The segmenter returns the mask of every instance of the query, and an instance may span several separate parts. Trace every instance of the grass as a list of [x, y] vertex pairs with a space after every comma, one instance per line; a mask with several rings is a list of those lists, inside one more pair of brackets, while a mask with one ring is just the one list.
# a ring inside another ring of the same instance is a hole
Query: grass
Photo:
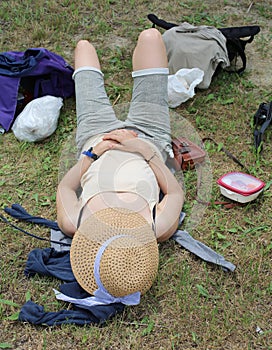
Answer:
[[[24, 266], [28, 253], [36, 247], [45, 248], [48, 244], [25, 236], [0, 222], [0, 349], [55, 349], [176, 349], [272, 350], [271, 261], [272, 196], [269, 187], [254, 203], [227, 209], [213, 203], [217, 200], [223, 200], [215, 181], [224, 173], [241, 169], [222, 152], [222, 147], [226, 148], [247, 166], [251, 174], [259, 177], [269, 185], [271, 181], [271, 128], [267, 131], [263, 152], [256, 155], [254, 151], [252, 118], [260, 103], [271, 100], [271, 54], [271, 5], [269, 0], [251, 3], [247, 1], [220, 0], [216, 2], [208, 0], [162, 2], [105, 0], [75, 2], [68, 0], [18, 0], [1, 1], [0, 14], [0, 51], [20, 50], [42, 46], [63, 56], [69, 63], [73, 65], [73, 48], [80, 38], [92, 39], [97, 49], [105, 75], [108, 94], [119, 110], [128, 103], [131, 91], [131, 55], [136, 38], [141, 30], [151, 26], [145, 15], [152, 12], [165, 19], [174, 22], [188, 21], [197, 25], [206, 24], [220, 27], [261, 24], [262, 31], [247, 48], [249, 63], [247, 71], [241, 76], [223, 72], [214, 78], [208, 90], [198, 91], [195, 97], [178, 107], [171, 115], [173, 133], [179, 135], [185, 126], [199, 137], [212, 137], [219, 146], [208, 140], [205, 144], [209, 161], [208, 177], [212, 185], [209, 195], [212, 205], [197, 207], [195, 201], [197, 175], [194, 170], [183, 174], [186, 190], [186, 202], [184, 208], [187, 214], [185, 227], [190, 227], [190, 215], [198, 210], [202, 213], [198, 223], [189, 231], [193, 236], [217, 251], [237, 266], [235, 273], [226, 273], [219, 268], [205, 263], [177, 245], [171, 240], [160, 245], [160, 266], [157, 280], [138, 306], [129, 308], [102, 327], [64, 325], [56, 327], [37, 327], [15, 321], [21, 305], [30, 298], [48, 311], [57, 311], [69, 306], [55, 300], [52, 289], [58, 287], [59, 280], [36, 276], [30, 279], [24, 277]], [[72, 97], [64, 103], [56, 132], [47, 140], [33, 144], [17, 141], [12, 132], [0, 136], [0, 203], [1, 209], [18, 202], [33, 214], [56, 220], [55, 193], [59, 178], [65, 169], [75, 128], [75, 102]], [[21, 227], [44, 237], [49, 237], [48, 229], [20, 222]]]

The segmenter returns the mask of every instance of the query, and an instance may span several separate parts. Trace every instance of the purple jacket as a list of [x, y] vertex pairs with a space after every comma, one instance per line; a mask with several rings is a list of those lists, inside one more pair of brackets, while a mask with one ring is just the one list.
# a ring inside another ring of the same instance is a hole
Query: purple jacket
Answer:
[[62, 57], [44, 48], [32, 48], [22, 52], [17, 52], [13, 51], [0, 53], [0, 125], [7, 131], [9, 130], [15, 117], [19, 87], [21, 86], [25, 89], [35, 98], [50, 95], [65, 98], [73, 96], [75, 92], [74, 87], [74, 81], [72, 80], [73, 68], [65, 62]]

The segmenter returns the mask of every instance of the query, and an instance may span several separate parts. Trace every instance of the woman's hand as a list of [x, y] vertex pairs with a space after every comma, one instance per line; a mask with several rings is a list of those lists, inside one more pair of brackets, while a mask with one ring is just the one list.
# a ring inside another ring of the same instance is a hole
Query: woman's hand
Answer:
[[112, 149], [116, 149], [118, 150], [125, 151], [133, 153], [140, 153], [145, 159], [149, 159], [154, 153], [150, 146], [147, 145], [147, 143], [137, 137], [138, 136], [136, 132], [132, 130], [124, 129], [118, 129], [113, 131], [112, 131], [103, 136], [103, 140], [110, 140], [114, 142], [116, 142], [112, 144]]
[[122, 141], [124, 141], [136, 138], [138, 135], [135, 131], [127, 129], [116, 129], [104, 135], [103, 140], [114, 140], [120, 143], [122, 143]]
[[93, 151], [96, 155], [100, 156], [106, 151], [111, 149], [115, 149], [117, 144], [122, 144], [124, 141], [137, 137], [137, 133], [131, 130], [121, 129], [116, 129], [104, 135], [103, 139], [97, 144], [93, 147]]
[[115, 144], [119, 143], [118, 142], [111, 139], [105, 140], [103, 138], [103, 140], [96, 144], [93, 148], [93, 153], [100, 157], [102, 154], [108, 150], [113, 149]]

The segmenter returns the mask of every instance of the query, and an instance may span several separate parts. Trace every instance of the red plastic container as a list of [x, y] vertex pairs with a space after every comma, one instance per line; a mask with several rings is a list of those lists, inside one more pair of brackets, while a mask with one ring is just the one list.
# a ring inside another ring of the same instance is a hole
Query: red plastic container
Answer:
[[238, 202], [243, 203], [249, 202], [255, 199], [263, 190], [265, 183], [257, 178], [251, 175], [245, 173], [239, 172], [231, 172], [226, 174], [219, 178], [217, 182], [220, 187], [221, 194], [233, 200]]

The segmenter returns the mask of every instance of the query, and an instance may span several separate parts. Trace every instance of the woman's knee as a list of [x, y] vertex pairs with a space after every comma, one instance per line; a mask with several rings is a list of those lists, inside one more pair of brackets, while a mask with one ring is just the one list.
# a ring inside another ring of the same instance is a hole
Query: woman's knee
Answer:
[[87, 40], [81, 39], [83, 40], [78, 41], [77, 45], [76, 46], [74, 55], [75, 57], [75, 69], [76, 69], [83, 66], [90, 66], [95, 67], [100, 70], [100, 65], [98, 57], [96, 51], [95, 47]]
[[141, 32], [138, 39], [140, 41], [148, 42], [152, 42], [161, 41], [162, 39], [161, 33], [155, 28], [148, 28], [150, 29], [146, 29]]
[[82, 39], [77, 42], [75, 50], [78, 51], [94, 50], [95, 52], [95, 49], [93, 45], [87, 40], [83, 39]]

